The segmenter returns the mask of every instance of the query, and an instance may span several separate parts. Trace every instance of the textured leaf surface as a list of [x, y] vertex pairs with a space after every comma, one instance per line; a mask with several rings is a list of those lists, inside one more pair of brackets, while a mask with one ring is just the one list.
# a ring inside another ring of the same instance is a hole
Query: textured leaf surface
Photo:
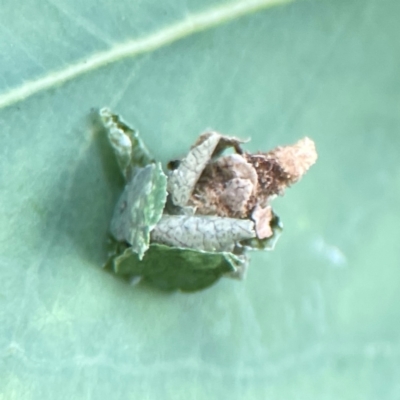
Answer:
[[118, 274], [132, 276], [141, 276], [150, 284], [164, 290], [173, 290], [180, 289], [186, 291], [200, 290], [216, 282], [222, 275], [231, 273], [234, 274], [242, 267], [242, 261], [237, 257], [230, 253], [201, 252], [196, 250], [175, 248], [158, 244], [152, 244], [141, 262], [137, 256], [129, 247], [126, 251], [127, 254], [121, 256], [121, 262], [117, 259], [113, 269]]
[[150, 164], [143, 168], [138, 168], [133, 176], [126, 185], [116, 205], [111, 223], [111, 232], [118, 241], [124, 241], [129, 243], [134, 251], [142, 258], [149, 245], [150, 237], [150, 232], [161, 218], [166, 198], [167, 179], [162, 170], [160, 163], [155, 164]]
[[152, 157], [140, 137], [139, 133], [123, 121], [119, 116], [114, 114], [107, 108], [103, 108], [99, 110], [99, 116], [101, 124], [104, 126], [105, 132], [113, 149], [122, 174], [126, 180], [130, 180], [138, 168], [141, 168], [146, 166], [154, 161]]
[[[399, 257], [400, 213], [399, 127], [400, 123], [399, 27], [400, 3], [396, 0], [313, 0], [267, 8], [268, 1], [153, 1], [31, 0], [20, 2], [5, 0], [0, 5], [0, 278], [0, 399], [220, 399], [228, 396], [232, 399], [399, 399], [400, 347], [399, 323], [400, 285]], [[307, 176], [273, 204], [286, 229], [273, 252], [254, 252], [246, 282], [223, 279], [210, 289], [193, 294], [179, 293], [167, 294], [142, 284], [133, 287], [99, 268], [106, 259], [107, 229], [124, 182], [105, 137], [89, 116], [91, 107], [109, 106], [137, 127], [155, 158], [165, 161], [183, 156], [194, 139], [207, 127], [238, 137], [252, 139], [248, 146], [251, 151], [269, 149], [308, 136], [315, 140], [320, 159]]]

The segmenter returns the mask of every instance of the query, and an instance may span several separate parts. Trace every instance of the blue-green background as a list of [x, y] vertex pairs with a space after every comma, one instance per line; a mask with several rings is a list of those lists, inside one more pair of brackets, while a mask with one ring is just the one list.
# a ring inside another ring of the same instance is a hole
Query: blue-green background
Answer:
[[[313, 0], [272, 7], [184, 37], [173, 43], [131, 58], [126, 57], [15, 102], [3, 103], [0, 113], [0, 399], [288, 399], [400, 399], [400, 135], [400, 3], [396, 0]], [[108, 105], [138, 128], [152, 152], [163, 161], [183, 155], [199, 133], [209, 126], [226, 134], [252, 139], [247, 148], [254, 151], [294, 142], [306, 135], [315, 140], [320, 159], [302, 181], [273, 203], [286, 228], [273, 253], [254, 253], [246, 281], [223, 280], [207, 290], [193, 294], [164, 293], [143, 285], [132, 287], [100, 269], [106, 254], [106, 232], [122, 183], [110, 150], [91, 123], [90, 108]], [[12, 0], [0, 3], [0, 100], [10, 92], [130, 40], [148, 36], [222, 4], [223, 10], [234, 6], [234, 2], [162, 1], [26, 0], [17, 5]]]

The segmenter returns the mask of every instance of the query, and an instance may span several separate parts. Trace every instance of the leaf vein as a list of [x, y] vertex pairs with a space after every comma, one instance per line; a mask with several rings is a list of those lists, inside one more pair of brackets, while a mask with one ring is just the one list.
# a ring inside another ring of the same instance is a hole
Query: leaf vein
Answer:
[[31, 96], [62, 84], [77, 77], [126, 58], [138, 56], [138, 55], [151, 52], [191, 35], [209, 29], [251, 13], [276, 5], [287, 3], [293, 0], [241, 0], [239, 1], [210, 9], [204, 12], [192, 15], [184, 20], [142, 38], [134, 39], [125, 43], [115, 46], [103, 52], [100, 52], [58, 71], [54, 71], [42, 77], [27, 82], [0, 95], [0, 109], [10, 106]]

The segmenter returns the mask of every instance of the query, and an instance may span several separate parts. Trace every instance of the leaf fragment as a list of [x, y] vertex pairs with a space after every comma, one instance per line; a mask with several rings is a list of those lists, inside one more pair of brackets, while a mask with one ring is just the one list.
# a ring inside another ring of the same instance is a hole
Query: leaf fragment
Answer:
[[120, 169], [126, 180], [129, 180], [134, 174], [137, 168], [140, 168], [155, 162], [140, 137], [138, 132], [129, 127], [118, 115], [114, 114], [107, 108], [102, 108], [99, 112], [100, 118], [107, 131], [108, 138], [116, 156]]
[[193, 291], [203, 289], [211, 285], [223, 276], [228, 275], [234, 277], [239, 277], [246, 269], [248, 261], [246, 258], [234, 255], [228, 252], [215, 253], [167, 246], [160, 244], [152, 244], [141, 261], [137, 254], [133, 252], [128, 248], [120, 255], [114, 258], [111, 263], [115, 273], [129, 277], [140, 276], [147, 282], [163, 290], [172, 290]]
[[[270, 201], [287, 187], [298, 180], [316, 160], [315, 144], [306, 138], [291, 146], [279, 147], [269, 152], [253, 154], [245, 153], [240, 146], [244, 141], [212, 131], [203, 133], [183, 159], [170, 162], [168, 178], [163, 172], [161, 166], [153, 160], [136, 132], [124, 123], [107, 109], [101, 109], [100, 114], [127, 183], [116, 207], [111, 225], [111, 232], [116, 241], [108, 263], [117, 274], [139, 276], [161, 288], [168, 289], [197, 290], [210, 285], [222, 276], [243, 279], [248, 267], [247, 249], [272, 250], [282, 229], [281, 223], [272, 210]], [[228, 147], [234, 147], [235, 154], [222, 155]]]
[[161, 163], [150, 164], [143, 168], [137, 169], [136, 173], [127, 183], [117, 203], [111, 225], [111, 232], [116, 240], [129, 243], [138, 255], [140, 260], [142, 258], [149, 245], [151, 230], [156, 226], [162, 215], [166, 199], [166, 195], [167, 179], [162, 170]]
[[270, 251], [274, 249], [277, 242], [283, 230], [283, 225], [279, 218], [276, 214], [272, 212], [271, 220], [268, 223], [272, 233], [271, 235], [263, 238], [255, 237], [241, 242], [241, 245], [246, 247], [252, 250], [263, 250]]
[[165, 244], [171, 246], [201, 250], [218, 252], [225, 251], [233, 251], [236, 242], [255, 237], [254, 222], [250, 220], [244, 220], [214, 216], [196, 216], [174, 215], [163, 215], [151, 234], [152, 241]]
[[237, 138], [225, 136], [213, 131], [206, 132], [201, 135], [187, 155], [180, 162], [177, 168], [171, 171], [168, 178], [168, 192], [171, 194], [173, 203], [177, 206], [184, 207], [186, 206], [196, 184], [199, 178], [210, 159], [217, 156], [228, 147], [234, 147], [237, 152], [241, 152], [240, 145], [241, 141]]

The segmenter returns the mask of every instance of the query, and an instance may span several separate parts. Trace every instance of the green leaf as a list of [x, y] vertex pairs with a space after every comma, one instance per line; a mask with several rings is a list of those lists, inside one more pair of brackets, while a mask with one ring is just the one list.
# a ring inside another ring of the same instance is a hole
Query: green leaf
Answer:
[[[133, 399], [263, 399], [398, 400], [400, 279], [399, 262], [400, 213], [399, 127], [400, 123], [399, 0], [310, 0], [284, 4], [263, 0], [103, 1], [85, 0], [1, 1], [0, 12], [0, 400]], [[106, 260], [109, 223], [125, 183], [103, 129], [89, 113], [108, 106], [136, 128], [157, 161], [180, 159], [200, 133], [209, 128], [250, 141], [245, 147], [253, 153], [292, 143], [305, 136], [315, 140], [320, 159], [304, 179], [271, 204], [286, 228], [273, 252], [252, 251], [246, 281], [221, 279], [209, 289], [194, 293], [166, 293], [143, 283], [134, 286], [100, 268]]]
[[122, 255], [115, 258], [112, 264], [113, 270], [118, 274], [132, 276], [141, 276], [146, 281], [152, 285], [164, 290], [173, 290], [180, 289], [184, 291], [194, 291], [202, 289], [213, 284], [223, 275], [240, 273], [245, 266], [246, 261], [230, 253], [220, 253], [199, 251], [188, 249], [184, 249], [157, 244], [152, 244], [142, 260], [128, 247]]
[[134, 130], [125, 123], [121, 119], [118, 115], [112, 114], [110, 110], [106, 108], [102, 108], [99, 112], [100, 119], [104, 126], [106, 133], [116, 156], [121, 172], [127, 180], [131, 180], [134, 175], [138, 172], [137, 170], [146, 166], [154, 161], [140, 137], [138, 132]]
[[160, 163], [155, 164], [150, 164], [143, 168], [136, 169], [134, 175], [127, 183], [122, 194], [117, 202], [111, 224], [111, 232], [116, 240], [128, 242], [132, 247], [133, 251], [137, 253], [140, 260], [149, 246], [150, 236], [150, 232], [161, 218], [166, 199], [167, 191], [167, 179], [162, 170]]

